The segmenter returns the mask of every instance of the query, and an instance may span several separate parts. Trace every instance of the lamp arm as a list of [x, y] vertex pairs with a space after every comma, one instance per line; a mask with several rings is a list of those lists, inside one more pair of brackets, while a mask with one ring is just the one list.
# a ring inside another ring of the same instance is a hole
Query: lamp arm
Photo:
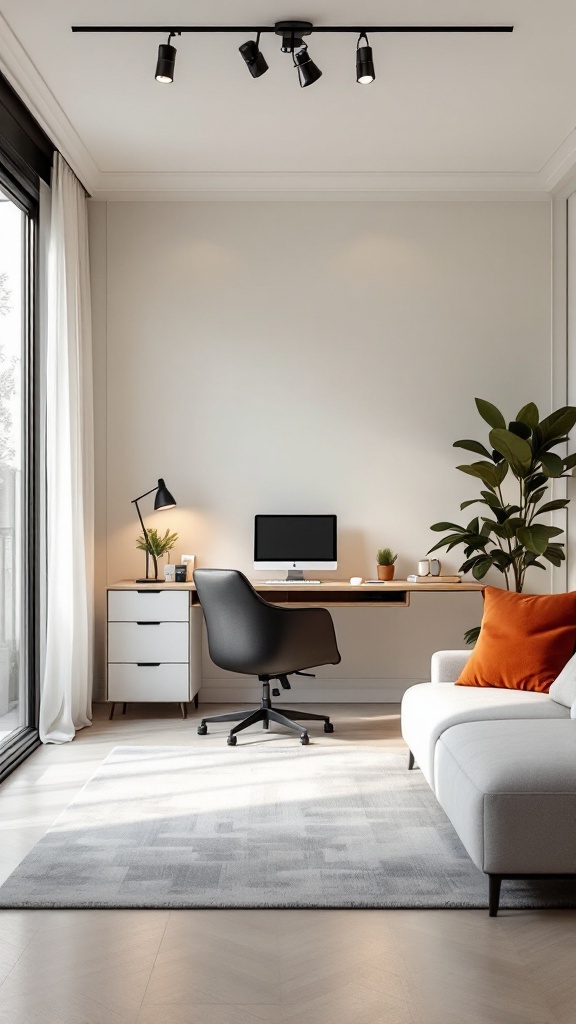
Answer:
[[[139, 499], [135, 499], [131, 502], [135, 504], [135, 506], [146, 542], [146, 578], [148, 578], [149, 572], [149, 536], [147, 531], [139, 508], [138, 501]], [[156, 488], [151, 490], [158, 490]], [[144, 497], [145, 495], [139, 496]]]
[[136, 503], [144, 497], [158, 490], [158, 485], [157, 485], [151, 489], [143, 494], [139, 496], [135, 499], [132, 499], [132, 503], [136, 504]]

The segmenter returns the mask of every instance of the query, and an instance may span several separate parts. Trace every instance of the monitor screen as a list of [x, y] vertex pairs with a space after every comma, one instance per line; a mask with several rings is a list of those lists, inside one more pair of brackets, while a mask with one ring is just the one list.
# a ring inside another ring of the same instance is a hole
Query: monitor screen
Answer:
[[337, 516], [331, 515], [255, 515], [254, 550], [255, 567], [268, 568], [277, 567], [314, 568], [336, 568], [337, 552]]

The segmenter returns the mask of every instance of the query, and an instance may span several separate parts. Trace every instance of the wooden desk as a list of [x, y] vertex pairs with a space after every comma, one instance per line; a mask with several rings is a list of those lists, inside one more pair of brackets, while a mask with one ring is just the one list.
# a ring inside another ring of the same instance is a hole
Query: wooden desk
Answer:
[[[201, 647], [202, 613], [195, 585], [191, 583], [167, 583], [141, 584], [126, 579], [107, 587], [107, 700], [113, 703], [172, 701], [180, 703], [184, 715], [187, 702], [194, 700], [196, 705], [202, 680]], [[271, 585], [261, 581], [252, 581], [254, 587], [266, 600], [284, 606], [395, 608], [409, 607], [411, 594], [415, 592], [433, 593], [482, 591], [484, 587], [479, 583], [431, 584], [409, 583], [403, 579], [389, 582], [352, 585], [346, 581], [325, 582], [314, 585], [299, 584]]]
[[[409, 606], [411, 592], [467, 592], [484, 590], [484, 584], [470, 582], [452, 583], [411, 583], [405, 580], [354, 585], [346, 581], [326, 581], [319, 584], [300, 584], [272, 585], [260, 580], [251, 580], [252, 585], [259, 594], [272, 603], [334, 607], [379, 606]], [[140, 584], [127, 580], [109, 586], [108, 590], [129, 590], [141, 593], [167, 591], [189, 591], [191, 606], [199, 603], [195, 585], [191, 583], [170, 583]]]

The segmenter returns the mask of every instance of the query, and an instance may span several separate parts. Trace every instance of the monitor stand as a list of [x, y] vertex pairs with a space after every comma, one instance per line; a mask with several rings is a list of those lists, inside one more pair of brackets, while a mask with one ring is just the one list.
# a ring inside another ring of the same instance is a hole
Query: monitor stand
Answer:
[[287, 572], [286, 581], [304, 581], [304, 575], [303, 570], [290, 570]]

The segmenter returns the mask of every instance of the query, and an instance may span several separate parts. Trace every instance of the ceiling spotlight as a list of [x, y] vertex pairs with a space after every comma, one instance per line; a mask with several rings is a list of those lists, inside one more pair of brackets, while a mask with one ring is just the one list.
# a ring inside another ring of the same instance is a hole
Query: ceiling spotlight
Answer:
[[239, 50], [253, 78], [257, 78], [264, 74], [268, 69], [268, 65], [264, 57], [259, 48], [260, 32], [257, 33], [256, 41], [250, 40], [240, 46]]
[[[374, 81], [375, 77], [372, 48], [369, 44], [367, 34], [362, 32], [358, 38], [356, 56], [356, 65], [357, 83], [362, 84], [369, 84]], [[362, 39], [364, 39], [366, 45], [360, 46]]]
[[155, 77], [156, 81], [165, 84], [169, 84], [173, 82], [176, 56], [177, 51], [175, 47], [171, 45], [171, 39], [176, 35], [180, 35], [180, 32], [172, 32], [169, 35], [167, 44], [160, 44], [158, 48], [158, 56]]
[[308, 52], [307, 46], [306, 45], [297, 53], [293, 55], [293, 61], [298, 70], [299, 81], [301, 87], [306, 87], [314, 83], [322, 76], [322, 72], [312, 60]]

